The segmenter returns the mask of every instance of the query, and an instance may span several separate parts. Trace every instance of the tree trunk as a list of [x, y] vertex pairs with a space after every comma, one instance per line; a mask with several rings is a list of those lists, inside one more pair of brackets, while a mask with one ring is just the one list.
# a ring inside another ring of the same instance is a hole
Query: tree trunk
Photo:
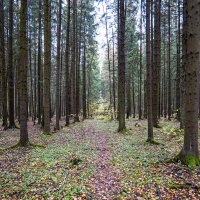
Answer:
[[[76, 38], [78, 41], [78, 35], [79, 37], [79, 41], [76, 42], [76, 50], [77, 48], [76, 57], [77, 61], [76, 62], [76, 111], [75, 120], [76, 122], [80, 122], [79, 116], [80, 112], [80, 66], [81, 50], [81, 46], [82, 30], [82, 24], [83, 18], [82, 20], [83, 9], [82, 0], [81, 0], [80, 4], [81, 10], [80, 16], [79, 29], [79, 36], [76, 30]], [[76, 16], [76, 20], [77, 22], [77, 14]], [[76, 22], [76, 28], [78, 23]]]
[[118, 114], [119, 126], [118, 131], [121, 132], [125, 130], [126, 129], [125, 124], [125, 42], [125, 8], [124, 10], [125, 5], [123, 4], [125, 4], [124, 0], [119, 0], [119, 20], [118, 40], [119, 38], [118, 45]]
[[14, 128], [16, 127], [15, 123], [15, 119], [14, 102], [14, 75], [13, 58], [13, 0], [10, 0], [9, 3], [9, 30], [8, 47], [8, 92], [9, 116], [9, 128]]
[[20, 44], [19, 57], [19, 83], [20, 107], [20, 141], [20, 145], [25, 146], [29, 143], [28, 133], [27, 126], [27, 107], [28, 101], [27, 103], [28, 98], [27, 91], [27, 63], [28, 59], [27, 46], [27, 30], [26, 32], [27, 24], [27, 0], [23, 0], [22, 2], [21, 0], [20, 19], [20, 31], [19, 35], [20, 39], [19, 46]]
[[153, 123], [154, 127], [158, 127], [159, 108], [159, 99], [160, 81], [160, 42], [160, 0], [155, 0], [154, 5], [154, 10], [155, 8], [154, 15], [154, 21], [155, 19], [154, 26], [154, 49], [153, 54], [154, 52], [153, 63], [153, 85], [153, 102], [152, 106], [153, 110]]
[[186, 14], [185, 18], [185, 22], [184, 35], [184, 39], [186, 46], [185, 57], [183, 65], [184, 65], [186, 78], [185, 91], [185, 126], [184, 131], [185, 129], [184, 140], [184, 145], [182, 150], [178, 157], [183, 163], [192, 166], [200, 165], [200, 161], [198, 147], [198, 111], [199, 105], [198, 101], [199, 95], [199, 64], [200, 54], [199, 50], [200, 44], [200, 33], [199, 31], [200, 27], [199, 20], [200, 0], [195, 0], [191, 1], [189, 0], [185, 0], [185, 10], [184, 14]]
[[109, 105], [111, 112], [111, 118], [113, 118], [112, 109], [113, 104], [112, 99], [112, 89], [111, 74], [111, 69], [110, 54], [110, 47], [108, 35], [108, 25], [107, 16], [108, 18], [107, 13], [107, 8], [106, 6], [105, 19], [106, 29], [106, 33], [107, 49], [107, 55], [108, 67], [108, 71], [109, 77], [108, 75], [109, 81], [109, 89], [110, 105]]
[[177, 118], [180, 122], [180, 65], [181, 57], [180, 53], [181, 53], [180, 49], [181, 41], [181, 32], [180, 28], [181, 24], [180, 25], [181, 21], [181, 17], [180, 13], [181, 15], [180, 8], [180, 0], [178, 0], [178, 21], [177, 26], [178, 30], [177, 35], [177, 64], [176, 81], [176, 106]]
[[172, 104], [171, 93], [171, 15], [170, 17], [171, 13], [171, 0], [169, 0], [168, 5], [168, 120], [171, 120], [171, 109], [172, 105], [170, 104]]
[[0, 78], [2, 78], [2, 105], [3, 125], [5, 130], [6, 130], [8, 126], [7, 121], [7, 90], [6, 71], [5, 54], [5, 48], [4, 31], [4, 17], [3, 4], [3, 0], [0, 0], [0, 60], [1, 76]]
[[147, 105], [147, 109], [148, 127], [148, 137], [147, 141], [153, 141], [154, 137], [153, 136], [153, 124], [152, 107], [152, 72], [151, 57], [150, 32], [150, 0], [146, 0], [146, 57], [147, 75], [147, 99], [148, 97]]
[[51, 74], [50, 76], [51, 70], [51, 28], [51, 13], [50, 9], [51, 5], [49, 0], [45, 0], [44, 3], [44, 97], [43, 101], [44, 113], [44, 133], [47, 134], [50, 132], [50, 111], [51, 107], [50, 100], [50, 80]]
[[65, 58], [65, 90], [66, 94], [65, 92], [66, 109], [66, 126], [70, 125], [69, 124], [70, 107], [70, 88], [69, 71], [69, 51], [70, 47], [69, 46], [70, 30], [70, 0], [68, 0], [68, 11], [67, 24], [66, 37], [66, 41]]
[[41, 101], [42, 97], [41, 92], [42, 79], [41, 78], [41, 61], [42, 63], [41, 58], [41, 50], [42, 52], [41, 45], [41, 0], [39, 0], [39, 12], [38, 21], [39, 25], [38, 30], [38, 67], [37, 71], [38, 75], [37, 92], [38, 92], [37, 94], [38, 102], [37, 106], [38, 105], [37, 109], [38, 113], [38, 124], [41, 124], [41, 103], [42, 105]]
[[82, 71], [83, 86], [82, 100], [83, 110], [83, 119], [84, 121], [87, 117], [87, 105], [86, 100], [87, 96], [86, 91], [86, 43], [85, 39], [86, 39], [85, 37], [86, 31], [84, 27], [84, 42], [83, 46], [84, 44], [83, 55], [83, 70], [82, 68], [83, 72]]
[[77, 0], [73, 0], [72, 3], [73, 12], [72, 15], [72, 49], [71, 66], [71, 108], [72, 114], [75, 114], [76, 106], [76, 60], [77, 62], [76, 57], [76, 20], [77, 14], [76, 12]]
[[113, 106], [114, 114], [114, 118], [116, 118], [116, 113], [115, 115], [116, 111], [116, 91], [115, 87], [116, 89], [115, 82], [115, 43], [113, 29], [112, 30], [113, 44], [113, 61], [112, 65], [113, 75], [112, 73], [113, 79], [113, 88], [112, 86], [113, 92]]
[[141, 0], [141, 6], [140, 10], [141, 14], [140, 19], [140, 61], [139, 76], [139, 93], [138, 104], [138, 108], [139, 120], [143, 119], [142, 118], [142, 70], [143, 66], [142, 61], [142, 37], [143, 39], [142, 32], [142, 3], [143, 1]]
[[58, 14], [57, 31], [57, 58], [56, 56], [57, 63], [56, 80], [56, 130], [59, 130], [60, 128], [59, 119], [60, 121], [60, 63], [61, 65], [60, 60], [60, 47], [61, 31], [61, 20], [62, 4], [62, 0], [59, 0], [59, 10]]

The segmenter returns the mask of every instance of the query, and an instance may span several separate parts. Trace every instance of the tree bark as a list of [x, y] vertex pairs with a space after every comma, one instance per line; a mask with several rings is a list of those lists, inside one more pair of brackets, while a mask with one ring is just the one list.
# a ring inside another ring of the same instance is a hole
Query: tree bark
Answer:
[[84, 26], [84, 42], [83, 47], [84, 45], [83, 54], [83, 66], [82, 70], [83, 70], [82, 74], [83, 84], [82, 98], [83, 114], [83, 119], [84, 121], [87, 117], [87, 105], [86, 100], [87, 96], [86, 91], [86, 43], [85, 39], [86, 40], [85, 36], [86, 32], [85, 28], [86, 29]]
[[147, 105], [147, 109], [148, 127], [148, 138], [147, 140], [151, 142], [154, 139], [153, 134], [153, 123], [152, 106], [152, 72], [151, 57], [150, 32], [150, 0], [146, 0], [146, 58], [147, 76], [147, 99], [148, 97]]
[[62, 4], [62, 0], [59, 0], [59, 10], [58, 14], [57, 31], [57, 58], [56, 56], [57, 64], [56, 81], [56, 130], [59, 130], [60, 128], [59, 119], [60, 121], [60, 64], [61, 66], [60, 57], [60, 48], [61, 32], [61, 20]]
[[199, 79], [200, 49], [200, 34], [199, 29], [200, 27], [199, 20], [200, 0], [195, 0], [191, 1], [189, 0], [185, 0], [185, 11], [184, 24], [185, 28], [183, 29], [184, 33], [184, 37], [185, 49], [185, 56], [183, 66], [184, 64], [186, 81], [185, 84], [185, 118], [184, 139], [184, 143], [183, 148], [181, 152], [178, 157], [185, 164], [193, 166], [199, 165], [200, 161], [198, 147], [198, 111], [199, 105], [198, 101], [199, 95]]
[[160, 81], [160, 0], [155, 0], [154, 3], [154, 10], [155, 8], [154, 15], [154, 21], [155, 19], [154, 26], [154, 39], [153, 64], [153, 98], [152, 96], [153, 100], [153, 123], [154, 127], [158, 127], [159, 108], [159, 99]]
[[41, 50], [42, 52], [41, 45], [41, 0], [39, 0], [39, 12], [38, 21], [39, 25], [38, 30], [38, 66], [37, 73], [38, 77], [37, 88], [38, 89], [37, 92], [38, 104], [36, 105], [38, 105], [37, 109], [38, 113], [38, 124], [41, 124], [41, 113], [42, 97], [41, 88], [42, 82], [41, 73], [42, 67]]
[[44, 113], [44, 133], [47, 134], [50, 132], [50, 111], [51, 107], [50, 100], [50, 80], [51, 74], [50, 76], [51, 70], [51, 20], [51, 13], [50, 9], [51, 5], [49, 0], [45, 0], [44, 3], [44, 97], [43, 101]]
[[119, 38], [118, 45], [118, 114], [119, 126], [118, 131], [121, 132], [125, 130], [126, 129], [125, 122], [125, 42], [125, 7], [124, 3], [125, 4], [124, 0], [119, 0], [119, 15], [118, 40]]
[[181, 58], [181, 54], [180, 56], [181, 52], [180, 50], [181, 40], [181, 13], [180, 9], [181, 9], [180, 7], [181, 3], [180, 5], [180, 0], [178, 0], [178, 5], [177, 3], [178, 9], [178, 18], [177, 29], [178, 27], [177, 36], [177, 64], [176, 81], [176, 106], [177, 118], [180, 122], [180, 72]]
[[4, 17], [3, 4], [3, 0], [0, 0], [0, 60], [1, 76], [0, 78], [2, 78], [2, 97], [2, 106], [3, 124], [5, 130], [6, 130], [8, 126], [7, 121], [7, 87], [7, 83], [6, 78], [7, 80], [6, 71], [5, 55], [5, 51], [4, 28]]
[[9, 113], [9, 128], [14, 128], [16, 127], [15, 122], [15, 118], [14, 101], [14, 75], [13, 58], [13, 0], [10, 0], [9, 3], [9, 30], [8, 47], [8, 95]]
[[70, 0], [68, 0], [68, 9], [67, 13], [68, 11], [67, 24], [66, 37], [66, 41], [65, 58], [65, 90], [66, 94], [65, 92], [66, 109], [66, 117], [65, 122], [67, 127], [69, 124], [70, 107], [70, 88], [69, 71], [69, 54], [70, 50], [69, 52], [70, 47], [69, 46], [70, 30]]
[[171, 0], [169, 0], [168, 5], [168, 120], [171, 120], [171, 113], [172, 111], [171, 112], [172, 105], [171, 90], [171, 15], [170, 17], [171, 13]]
[[20, 39], [19, 46], [20, 44], [19, 57], [19, 83], [20, 107], [20, 141], [20, 145], [25, 146], [29, 143], [28, 133], [27, 124], [27, 109], [28, 101], [27, 103], [28, 98], [27, 89], [27, 63], [28, 59], [27, 46], [27, 30], [26, 32], [27, 24], [27, 0], [23, 0], [22, 2], [21, 0], [20, 19], [20, 31], [19, 35]]

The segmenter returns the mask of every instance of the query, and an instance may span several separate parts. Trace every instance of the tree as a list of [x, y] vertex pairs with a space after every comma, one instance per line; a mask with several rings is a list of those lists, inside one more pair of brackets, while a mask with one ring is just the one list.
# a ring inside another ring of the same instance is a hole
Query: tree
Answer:
[[50, 131], [50, 80], [51, 74], [50, 76], [51, 68], [51, 12], [50, 7], [51, 5], [49, 0], [45, 0], [44, 3], [44, 97], [43, 101], [44, 113], [44, 133], [47, 133], [47, 135]]
[[65, 88], [66, 92], [65, 90], [66, 106], [66, 126], [70, 125], [69, 124], [70, 107], [70, 88], [69, 71], [69, 52], [70, 46], [69, 48], [70, 31], [70, 9], [71, 11], [70, 6], [70, 0], [68, 0], [67, 22], [66, 38], [66, 42], [65, 57]]
[[193, 166], [199, 165], [200, 161], [198, 147], [198, 124], [199, 90], [199, 73], [200, 51], [200, 34], [199, 29], [200, 27], [199, 20], [200, 0], [195, 0], [191, 1], [189, 0], [185, 0], [184, 6], [185, 11], [184, 24], [185, 28], [183, 29], [184, 33], [184, 37], [183, 39], [186, 46], [185, 47], [184, 64], [186, 81], [185, 84], [185, 116], [184, 139], [184, 144], [182, 149], [180, 153], [177, 158], [185, 164]]
[[169, 0], [168, 3], [168, 120], [171, 120], [171, 111], [172, 113], [171, 109], [172, 107], [171, 103], [172, 105], [171, 90], [171, 0]]
[[41, 124], [41, 115], [42, 99], [43, 101], [41, 89], [42, 89], [42, 79], [41, 75], [42, 67], [41, 50], [42, 52], [41, 47], [41, 11], [42, 13], [41, 8], [41, 0], [39, 0], [39, 12], [38, 21], [39, 25], [38, 30], [38, 70], [37, 68], [38, 76], [38, 84], [37, 82], [38, 88], [37, 87], [38, 91], [38, 109], [37, 107], [38, 113], [38, 124]]
[[13, 0], [10, 0], [9, 3], [9, 30], [8, 47], [8, 92], [9, 116], [9, 128], [16, 128], [15, 121], [14, 103], [14, 75], [13, 58]]
[[71, 73], [70, 71], [71, 79], [70, 77], [71, 83], [71, 102], [71, 110], [74, 115], [76, 108], [76, 61], [77, 63], [76, 56], [76, 33], [77, 11], [77, 0], [73, 0], [72, 3], [73, 12], [72, 13], [72, 45], [71, 49], [72, 53], [71, 62]]
[[[107, 7], [106, 5], [105, 14], [105, 20], [106, 32], [106, 36], [107, 50], [107, 54], [108, 70], [109, 86], [109, 93], [110, 105], [109, 105], [111, 112], [111, 118], [113, 118], [112, 109], [113, 102], [112, 99], [112, 89], [111, 74], [111, 68], [110, 53], [110, 45], [108, 31], [108, 16], [107, 11]], [[104, 5], [103, 8], [104, 10]]]
[[3, 123], [4, 129], [6, 130], [8, 125], [7, 122], [7, 88], [6, 75], [6, 71], [5, 54], [5, 48], [4, 31], [4, 17], [3, 4], [3, 0], [0, 0], [0, 61], [1, 77], [0, 77], [2, 81], [1, 82], [2, 101], [2, 105]]
[[140, 39], [139, 37], [140, 43], [140, 57], [139, 72], [139, 90], [138, 105], [138, 110], [139, 118], [141, 121], [142, 117], [142, 72], [143, 68], [142, 57], [142, 41], [143, 37], [142, 28], [143, 23], [142, 22], [142, 12], [143, 0], [141, 0], [140, 10], [141, 14], [140, 19], [140, 37], [139, 35]]
[[180, 0], [178, 0], [178, 5], [177, 3], [178, 8], [178, 12], [177, 27], [178, 31], [177, 29], [177, 63], [176, 80], [176, 107], [177, 115], [177, 119], [180, 120], [180, 92], [181, 94], [180, 89], [180, 73], [181, 57], [181, 47], [180, 49], [181, 41], [181, 13], [180, 9], [181, 11], [180, 4], [181, 6]]
[[124, 46], [125, 38], [125, 4], [124, 0], [118, 0], [119, 11], [118, 16], [118, 58], [118, 114], [119, 126], [118, 131], [120, 132], [124, 131], [126, 127], [125, 126], [125, 44]]
[[150, 33], [150, 9], [151, 5], [150, 4], [150, 0], [146, 0], [146, 63], [147, 71], [147, 99], [148, 97], [147, 109], [148, 127], [148, 137], [147, 141], [152, 142], [154, 138], [153, 137], [153, 123], [152, 106], [152, 73], [151, 56]]
[[61, 55], [60, 48], [61, 32], [61, 18], [62, 6], [62, 2], [63, 1], [59, 0], [59, 9], [58, 16], [57, 33], [57, 65], [56, 82], [56, 129], [59, 130], [60, 128], [59, 122], [60, 118], [60, 64], [61, 66], [60, 53]]
[[152, 64], [153, 62], [153, 123], [154, 127], [158, 127], [159, 108], [159, 98], [160, 80], [160, 0], [155, 0], [154, 3], [154, 38], [153, 60]]
[[27, 103], [28, 98], [27, 91], [27, 63], [28, 59], [27, 48], [27, 33], [26, 29], [27, 25], [27, 0], [23, 0], [22, 2], [21, 0], [20, 17], [20, 28], [19, 43], [20, 47], [19, 54], [19, 92], [20, 100], [19, 104], [20, 108], [20, 134], [20, 142], [19, 142], [21, 146], [26, 146], [29, 142], [27, 126], [27, 107], [28, 101]]
[[87, 112], [86, 97], [87, 97], [86, 90], [86, 40], [85, 42], [86, 38], [86, 29], [84, 26], [84, 38], [83, 47], [84, 45], [83, 54], [83, 59], [82, 74], [82, 79], [83, 83], [81, 84], [83, 84], [82, 95], [82, 99], [83, 115], [83, 119], [86, 119], [87, 117]]

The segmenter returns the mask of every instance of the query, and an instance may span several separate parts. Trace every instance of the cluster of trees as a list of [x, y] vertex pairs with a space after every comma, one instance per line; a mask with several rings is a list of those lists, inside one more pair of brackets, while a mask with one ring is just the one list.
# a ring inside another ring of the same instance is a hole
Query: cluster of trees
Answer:
[[[118, 109], [119, 131], [126, 131], [125, 120], [125, 113], [128, 119], [132, 115], [140, 119], [144, 118], [148, 118], [148, 142], [155, 143], [153, 131], [153, 127], [159, 128], [159, 120], [162, 116], [170, 121], [173, 117], [180, 122], [180, 128], [185, 129], [184, 144], [183, 149], [176, 159], [181, 160], [185, 163], [199, 164], [198, 139], [198, 129], [199, 103], [199, 45], [198, 20], [200, 19], [199, 10], [199, 1], [176, 0], [130, 1], [119, 0], [107, 5], [107, 8], [115, 11], [116, 15], [114, 21], [116, 23], [110, 22], [110, 26], [117, 23], [117, 37], [116, 39], [118, 48], [117, 53], [113, 53], [115, 36], [106, 34], [107, 40], [107, 55], [104, 68], [108, 77], [103, 84], [108, 86], [104, 93], [110, 101], [110, 107], [116, 109], [116, 102], [118, 102]], [[114, 75], [116, 62], [113, 58], [118, 57], [118, 78]], [[115, 86], [118, 84], [118, 93], [116, 101]], [[112, 67], [110, 63], [114, 63]]]
[[27, 117], [32, 117], [33, 122], [37, 122], [42, 125], [45, 133], [50, 133], [50, 119], [56, 112], [56, 129], [59, 129], [61, 116], [65, 116], [66, 125], [68, 125], [70, 115], [74, 114], [74, 121], [78, 123], [80, 114], [85, 118], [89, 117], [91, 103], [99, 98], [101, 87], [101, 94], [109, 99], [112, 118], [117, 118], [119, 122], [119, 131], [126, 130], [125, 117], [131, 117], [148, 118], [148, 142], [154, 143], [153, 127], [159, 127], [159, 119], [163, 117], [169, 120], [174, 116], [180, 123], [180, 127], [185, 129], [184, 144], [183, 148], [177, 158], [186, 163], [199, 164], [198, 138], [199, 94], [199, 19], [199, 12], [200, 0], [144, 0], [136, 1], [130, 0], [98, 1], [98, 3], [105, 2], [103, 21], [105, 25], [106, 48], [107, 52], [104, 64], [103, 71], [107, 71], [104, 78], [100, 82], [100, 74], [98, 66], [97, 44], [95, 40], [96, 30], [94, 0], [69, 0], [65, 3], [60, 0], [44, 0], [26, 1], [12, 0], [6, 1], [0, 0], [0, 83], [1, 89], [0, 112], [4, 128], [16, 128], [15, 119], [19, 119], [21, 136], [20, 144], [24, 145], [29, 144], [27, 126]]
[[51, 119], [56, 113], [56, 129], [60, 129], [60, 120], [63, 115], [67, 126], [69, 124], [70, 116], [73, 115], [75, 123], [79, 121], [79, 115], [82, 114], [84, 120], [90, 113], [90, 104], [99, 97], [99, 72], [97, 54], [97, 43], [95, 40], [96, 30], [94, 0], [81, 1], [73, 0], [64, 1], [60, 0], [40, 0], [30, 1], [8, 0], [10, 1], [0, 0], [0, 7], [0, 89], [0, 118], [3, 119], [3, 126], [5, 130], [9, 128], [16, 128], [18, 119], [20, 126], [20, 145], [24, 146], [29, 144], [27, 124], [27, 120], [31, 117], [33, 122], [40, 124], [43, 129], [44, 133], [49, 133]]

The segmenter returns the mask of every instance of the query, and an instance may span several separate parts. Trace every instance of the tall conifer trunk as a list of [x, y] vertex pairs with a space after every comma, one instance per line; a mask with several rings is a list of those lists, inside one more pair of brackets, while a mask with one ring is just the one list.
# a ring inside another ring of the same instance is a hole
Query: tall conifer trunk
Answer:
[[118, 131], [120, 132], [124, 131], [126, 127], [125, 126], [125, 84], [125, 4], [124, 0], [119, 0], [119, 19], [118, 24], [119, 22], [118, 31], [118, 73], [118, 114], [119, 126]]
[[20, 39], [19, 46], [20, 44], [19, 55], [19, 87], [20, 103], [19, 101], [20, 107], [20, 133], [20, 145], [25, 146], [29, 143], [28, 133], [27, 124], [27, 112], [28, 112], [27, 108], [28, 102], [27, 103], [28, 98], [27, 87], [27, 64], [28, 60], [27, 41], [27, 0], [23, 0], [22, 2], [21, 0], [20, 17], [20, 31], [19, 35]]
[[51, 11], [50, 6], [51, 8], [50, 0], [44, 0], [44, 97], [43, 101], [44, 113], [44, 133], [48, 134], [50, 131], [50, 115], [51, 109], [50, 98], [51, 100], [50, 93], [50, 86], [51, 68], [51, 20]]
[[199, 33], [200, 25], [199, 21], [200, 9], [200, 0], [195, 0], [191, 1], [189, 0], [185, 0], [184, 7], [185, 10], [183, 36], [183, 43], [185, 44], [184, 57], [184, 63], [183, 63], [185, 71], [185, 115], [184, 138], [184, 143], [183, 148], [178, 157], [183, 163], [188, 165], [195, 166], [200, 164], [199, 152], [198, 147], [198, 119], [199, 97], [199, 75], [200, 53], [200, 31]]

